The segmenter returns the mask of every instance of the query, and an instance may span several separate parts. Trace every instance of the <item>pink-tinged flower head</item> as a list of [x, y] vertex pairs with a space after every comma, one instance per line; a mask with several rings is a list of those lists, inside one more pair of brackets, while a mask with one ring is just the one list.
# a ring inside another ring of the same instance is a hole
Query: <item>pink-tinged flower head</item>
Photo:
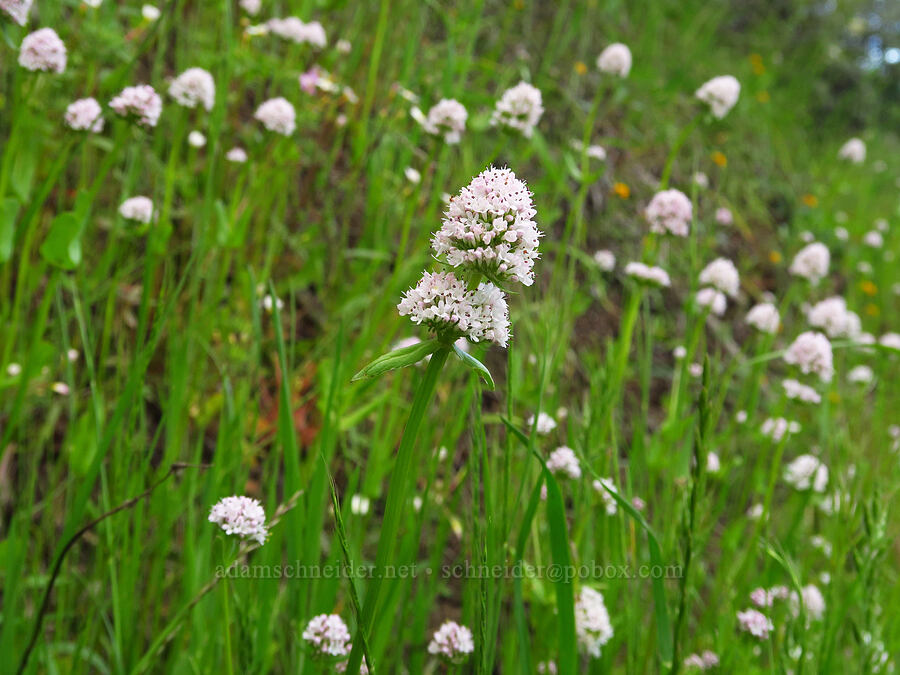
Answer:
[[601, 654], [601, 648], [612, 638], [614, 633], [610, 618], [601, 593], [590, 587], [584, 586], [576, 599], [575, 612], [576, 630], [579, 646], [593, 658], [599, 658]]
[[152, 87], [148, 85], [142, 84], [140, 85], [127, 87], [117, 96], [110, 101], [110, 107], [119, 115], [125, 117], [133, 117], [139, 125], [152, 128], [157, 125], [162, 109], [162, 100]]
[[534, 282], [533, 265], [538, 256], [539, 239], [543, 235], [537, 228], [534, 218], [536, 214], [531, 193], [524, 182], [518, 179], [511, 170], [490, 167], [477, 176], [451, 200], [440, 228], [433, 236], [432, 246], [436, 255], [443, 256], [447, 264], [477, 271], [498, 282], [515, 281], [527, 286]]
[[316, 93], [317, 85], [321, 76], [321, 72], [318, 66], [313, 66], [307, 71], [299, 75], [299, 82], [301, 90], [308, 94], [312, 95]]
[[517, 85], [505, 91], [496, 104], [491, 120], [491, 126], [504, 126], [521, 132], [526, 138], [530, 138], [544, 111], [541, 93], [537, 88], [523, 81]]
[[859, 316], [848, 309], [844, 298], [837, 296], [832, 296], [814, 305], [807, 314], [807, 318], [811, 326], [822, 329], [826, 335], [832, 338], [856, 338], [862, 331], [861, 320]]
[[806, 246], [797, 253], [791, 264], [789, 271], [792, 275], [802, 277], [815, 284], [827, 275], [830, 262], [830, 254], [828, 248], [820, 242], [813, 242]]
[[700, 284], [711, 286], [733, 298], [737, 296], [739, 288], [740, 280], [739, 273], [733, 262], [725, 258], [718, 258], [707, 265], [700, 274], [699, 278]]
[[28, 15], [34, 0], [0, 0], [0, 11], [4, 12], [14, 21], [20, 26], [24, 26], [27, 21]]
[[860, 138], [850, 138], [840, 149], [838, 155], [840, 159], [843, 159], [855, 164], [859, 164], [865, 161], [866, 155], [866, 145]]
[[625, 267], [625, 274], [643, 283], [661, 287], [668, 287], [672, 285], [668, 274], [663, 268], [656, 266], [649, 266], [641, 262], [629, 262]]
[[716, 209], [715, 216], [715, 220], [717, 224], [727, 226], [733, 224], [734, 219], [731, 210], [725, 207], [720, 207]]
[[600, 71], [621, 77], [627, 77], [630, 71], [632, 64], [632, 55], [629, 48], [625, 45], [621, 43], [615, 43], [608, 46], [602, 51], [597, 60], [597, 66]]
[[465, 131], [468, 114], [466, 108], [458, 101], [454, 99], [442, 99], [430, 109], [427, 115], [422, 120], [422, 127], [428, 133], [434, 135], [443, 135], [445, 142], [449, 144], [456, 144], [460, 142], [462, 133]]
[[774, 630], [774, 625], [770, 619], [756, 609], [748, 609], [737, 613], [737, 617], [740, 629], [750, 633], [753, 636], [763, 640], [768, 638], [770, 631]]
[[185, 71], [172, 81], [169, 90], [169, 94], [178, 104], [188, 108], [194, 108], [198, 105], [202, 105], [207, 111], [211, 110], [215, 101], [215, 83], [211, 74], [204, 69], [195, 67]]
[[67, 107], [64, 118], [66, 125], [70, 128], [77, 131], [89, 131], [95, 133], [101, 132], [104, 126], [104, 121], [102, 117], [102, 109], [99, 103], [93, 98], [85, 98], [74, 101]]
[[144, 224], [150, 223], [153, 217], [153, 203], [147, 196], [137, 196], [125, 200], [119, 207], [119, 212], [122, 217], [128, 220], [132, 220]]
[[714, 77], [702, 85], [695, 94], [698, 99], [709, 105], [712, 113], [716, 118], [721, 119], [733, 108], [739, 97], [741, 86], [737, 79], [729, 75]]
[[821, 396], [815, 389], [796, 380], [792, 379], [785, 379], [782, 383], [786, 396], [790, 399], [808, 403], [817, 404], [821, 402]]
[[453, 664], [459, 664], [465, 661], [474, 650], [474, 642], [472, 633], [467, 627], [448, 620], [444, 622], [434, 634], [428, 646], [428, 653], [439, 656]]
[[561, 446], [552, 452], [546, 461], [547, 469], [554, 474], [562, 474], [572, 479], [579, 479], [582, 474], [579, 461], [574, 451], [570, 448], [566, 446]]
[[668, 189], [656, 193], [645, 210], [645, 216], [649, 222], [651, 231], [657, 233], [668, 233], [678, 236], [687, 237], [693, 213], [691, 201], [685, 194], [676, 189]]
[[327, 43], [326, 35], [323, 26], [318, 22], [307, 23], [296, 17], [272, 18], [267, 23], [269, 31], [280, 37], [300, 44], [307, 43], [320, 48], [325, 47]]
[[286, 136], [290, 135], [295, 131], [296, 125], [296, 113], [292, 104], [282, 97], [278, 97], [266, 101], [260, 105], [254, 115], [255, 118], [260, 121], [267, 130]]
[[725, 312], [727, 305], [726, 295], [714, 288], [708, 287], [698, 291], [695, 297], [695, 301], [699, 307], [708, 309], [710, 313], [721, 317]]
[[254, 499], [242, 496], [230, 496], [222, 499], [212, 507], [208, 520], [213, 523], [217, 524], [229, 535], [233, 534], [245, 539], [256, 540], [260, 545], [264, 544], [268, 533], [265, 524], [266, 516], [260, 502]]
[[829, 472], [827, 466], [814, 456], [809, 454], [804, 454], [799, 456], [787, 465], [784, 472], [784, 478], [787, 483], [796, 489], [801, 491], [812, 490], [819, 493], [823, 493], [827, 487], [829, 476]]
[[311, 619], [302, 633], [302, 638], [310, 645], [316, 657], [341, 657], [348, 656], [351, 650], [351, 635], [344, 621], [337, 614], [320, 614]]
[[789, 364], [798, 366], [803, 374], [817, 374], [821, 380], [827, 382], [831, 380], [834, 372], [832, 349], [831, 344], [826, 336], [821, 333], [808, 331], [799, 335], [789, 347], [784, 356], [784, 360]]
[[31, 71], [37, 71], [61, 73], [65, 71], [67, 60], [67, 52], [64, 44], [55, 31], [51, 28], [42, 28], [26, 36], [21, 44], [18, 61], [21, 66]]
[[261, 0], [240, 0], [240, 6], [248, 15], [252, 16], [256, 16], [259, 12], [261, 8]]
[[778, 331], [780, 324], [780, 317], [777, 307], [771, 303], [766, 302], [755, 305], [748, 313], [746, 317], [746, 322], [758, 330], [765, 333], [774, 334]]

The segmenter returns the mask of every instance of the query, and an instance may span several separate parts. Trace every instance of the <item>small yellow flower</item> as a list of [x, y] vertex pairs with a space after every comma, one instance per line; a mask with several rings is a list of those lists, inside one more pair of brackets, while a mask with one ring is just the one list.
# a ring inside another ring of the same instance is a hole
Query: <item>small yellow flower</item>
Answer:
[[815, 195], [807, 193], [808, 194], [803, 195], [802, 200], [805, 205], [810, 208], [814, 208], [817, 207], [819, 202], [817, 197]]
[[859, 284], [861, 289], [866, 295], [873, 296], [877, 294], [877, 286], [872, 282], [868, 280], [864, 280]]
[[712, 160], [717, 166], [722, 167], [727, 166], [727, 158], [723, 152], [717, 150], [713, 152], [711, 156]]
[[585, 63], [581, 61], [577, 61], [574, 66], [575, 72], [579, 75], [584, 75], [587, 71], [587, 67]]
[[770, 251], [769, 256], [768, 256], [771, 263], [776, 264], [780, 263], [782, 260], [782, 256], [779, 251], [772, 250], [774, 251]]
[[630, 195], [630, 189], [628, 185], [624, 183], [620, 182], [616, 182], [613, 187], [613, 191], [616, 195], [622, 199], [627, 199]]
[[768, 91], [762, 90], [756, 94], [757, 101], [764, 104], [770, 102], [770, 95]]
[[840, 395], [835, 391], [830, 391], [828, 395], [830, 402], [835, 403], [839, 403], [841, 399], [840, 400]]
[[757, 75], [761, 75], [765, 73], [766, 70], [761, 55], [755, 53], [750, 55], [750, 60], [752, 68], [753, 73]]
[[879, 315], [880, 313], [879, 307], [873, 303], [866, 304], [865, 310], [867, 315], [875, 317]]

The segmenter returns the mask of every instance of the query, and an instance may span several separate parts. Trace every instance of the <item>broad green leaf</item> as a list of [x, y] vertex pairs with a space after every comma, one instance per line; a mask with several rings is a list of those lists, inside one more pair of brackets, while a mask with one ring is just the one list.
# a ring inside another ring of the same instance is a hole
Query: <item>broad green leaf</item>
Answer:
[[30, 195], [37, 164], [39, 146], [36, 144], [27, 144], [22, 144], [16, 154], [13, 164], [13, 168], [10, 178], [10, 183], [13, 190], [22, 202], [27, 202]]
[[57, 215], [53, 220], [48, 234], [40, 249], [42, 256], [50, 263], [64, 269], [72, 269], [81, 263], [82, 256], [80, 238], [83, 228], [83, 222], [74, 212], [68, 212]]
[[0, 263], [8, 261], [11, 257], [14, 243], [16, 219], [20, 206], [20, 202], [11, 196], [0, 201]]
[[490, 390], [494, 390], [495, 386], [492, 376], [486, 366], [477, 359], [461, 349], [454, 344], [454, 351], [463, 363], [476, 372], [485, 383]]
[[356, 381], [361, 379], [378, 377], [386, 372], [415, 364], [436, 351], [442, 345], [438, 340], [433, 339], [386, 353], [373, 361], [353, 376], [352, 381]]

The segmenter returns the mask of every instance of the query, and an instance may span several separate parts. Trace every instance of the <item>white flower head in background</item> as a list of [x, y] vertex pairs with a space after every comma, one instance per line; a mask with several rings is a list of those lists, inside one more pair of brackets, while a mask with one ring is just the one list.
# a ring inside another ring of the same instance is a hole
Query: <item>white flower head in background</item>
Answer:
[[716, 209], [715, 216], [715, 220], [717, 224], [725, 226], [733, 225], [734, 219], [731, 210], [725, 207], [720, 207]]
[[862, 331], [861, 321], [858, 315], [848, 309], [844, 298], [837, 296], [832, 296], [813, 305], [807, 314], [807, 319], [811, 326], [822, 329], [829, 338], [856, 338]]
[[526, 422], [528, 428], [530, 429], [534, 426], [536, 432], [541, 435], [545, 435], [550, 433], [557, 428], [557, 423], [551, 416], [544, 412], [539, 412], [536, 421], [534, 415], [531, 415]]
[[757, 610], [751, 608], [737, 613], [738, 622], [740, 629], [749, 633], [755, 637], [764, 640], [768, 638], [770, 631], [774, 630], [774, 624], [769, 618]]
[[127, 87], [118, 95], [111, 100], [109, 105], [120, 116], [133, 118], [141, 126], [152, 128], [156, 126], [162, 111], [162, 100], [152, 87], [148, 85], [142, 84]]
[[693, 213], [692, 204], [689, 198], [682, 192], [676, 189], [668, 189], [656, 193], [645, 210], [645, 216], [650, 224], [651, 232], [663, 234], [668, 233], [676, 236], [687, 237]]
[[814, 456], [809, 454], [804, 454], [799, 456], [787, 465], [784, 472], [784, 481], [799, 491], [813, 490], [818, 493], [823, 493], [827, 487], [829, 475], [827, 466]]
[[197, 130], [192, 130], [188, 136], [188, 142], [191, 147], [197, 148], [201, 148], [205, 146], [207, 141], [206, 136], [201, 132]]
[[443, 623], [433, 635], [428, 645], [427, 650], [429, 654], [436, 655], [453, 664], [463, 663], [474, 650], [474, 642], [472, 633], [467, 627], [448, 620]]
[[404, 175], [407, 180], [414, 185], [418, 185], [421, 181], [421, 173], [414, 168], [410, 167], [406, 167], [404, 170]]
[[798, 422], [788, 420], [782, 417], [776, 418], [769, 418], [764, 421], [761, 427], [762, 434], [779, 443], [786, 435], [799, 432], [801, 428]]
[[692, 177], [693, 183], [697, 185], [700, 188], [704, 189], [708, 188], [710, 183], [707, 174], [699, 171], [694, 173]]
[[809, 331], [800, 334], [788, 348], [784, 356], [785, 363], [799, 367], [803, 374], [815, 374], [823, 381], [827, 382], [831, 380], [834, 372], [833, 365], [833, 357], [831, 344], [827, 337], [821, 333]]
[[706, 309], [712, 314], [719, 316], [724, 315], [727, 305], [726, 295], [715, 288], [708, 287], [700, 290], [696, 293], [695, 301], [699, 307]]
[[641, 262], [629, 262], [625, 267], [625, 274], [643, 283], [650, 285], [661, 287], [669, 287], [671, 283], [668, 273], [662, 268], [655, 266], [649, 266]]
[[857, 384], [867, 384], [873, 381], [874, 377], [874, 371], [870, 366], [864, 365], [858, 365], [850, 370], [847, 375], [847, 380], [852, 383]]
[[606, 160], [607, 156], [606, 150], [602, 146], [595, 144], [585, 146], [582, 140], [578, 139], [574, 139], [571, 143], [571, 147], [578, 153], [585, 153], [588, 158], [595, 159], [601, 161]]
[[30, 71], [36, 71], [60, 73], [64, 72], [67, 64], [67, 51], [63, 42], [52, 28], [42, 28], [27, 35], [22, 41], [18, 58], [19, 65]]
[[836, 238], [841, 241], [847, 241], [849, 238], [849, 234], [848, 230], [844, 227], [835, 227], [834, 233]]
[[169, 94], [179, 105], [189, 108], [194, 108], [201, 104], [208, 112], [212, 109], [215, 102], [215, 83], [211, 74], [202, 68], [194, 67], [183, 72], [170, 83]]
[[597, 58], [597, 66], [600, 71], [609, 74], [615, 75], [623, 78], [628, 76], [632, 65], [632, 55], [630, 50], [625, 44], [619, 43], [613, 43], [606, 47]]
[[102, 116], [102, 109], [99, 103], [93, 98], [88, 97], [74, 101], [67, 107], [64, 118], [67, 126], [72, 129], [78, 131], [89, 131], [95, 133], [99, 133], [103, 130], [104, 124], [104, 120]]
[[590, 587], [584, 586], [577, 597], [575, 607], [575, 616], [576, 632], [579, 645], [591, 658], [599, 658], [601, 654], [601, 648], [612, 638], [614, 633], [610, 618], [601, 593]]
[[296, 113], [292, 104], [281, 96], [268, 100], [261, 104], [254, 114], [255, 119], [261, 122], [267, 130], [289, 137], [296, 130]]
[[815, 389], [796, 380], [792, 379], [785, 379], [782, 384], [786, 396], [790, 399], [808, 403], [817, 404], [821, 402], [821, 396]]
[[261, 8], [261, 0], [240, 0], [240, 6], [248, 15], [252, 16], [256, 16], [259, 12]]
[[335, 44], [335, 48], [339, 53], [344, 54], [349, 54], [352, 49], [352, 44], [349, 40], [345, 39], [339, 39]]
[[719, 457], [716, 453], [711, 451], [707, 454], [706, 471], [712, 474], [717, 474], [721, 469], [721, 462]]
[[209, 522], [217, 524], [229, 535], [236, 535], [244, 539], [254, 540], [261, 545], [265, 543], [268, 533], [265, 523], [266, 517], [262, 506], [258, 500], [243, 496], [230, 496], [222, 499], [212, 507], [208, 518]]
[[766, 302], [755, 305], [749, 312], [746, 317], [746, 322], [758, 330], [765, 333], [774, 334], [778, 331], [780, 324], [780, 316], [777, 308], [773, 303]]
[[533, 265], [538, 256], [539, 239], [543, 235], [537, 228], [534, 218], [536, 214], [531, 193], [524, 182], [518, 179], [511, 170], [489, 167], [477, 176], [450, 201], [440, 228], [433, 236], [432, 245], [435, 255], [443, 258], [449, 266], [478, 271], [496, 282], [514, 281], [530, 287], [534, 280]]
[[602, 271], [609, 272], [615, 268], [616, 258], [612, 252], [608, 250], [600, 250], [595, 252], [593, 258], [595, 262]]
[[454, 99], [443, 99], [429, 109], [427, 116], [422, 119], [421, 123], [424, 130], [431, 135], [442, 135], [447, 144], [458, 144], [465, 129], [468, 115], [466, 108], [458, 101]]
[[261, 306], [267, 313], [272, 314], [276, 308], [280, 311], [284, 309], [284, 304], [283, 300], [271, 294], [266, 294], [261, 301]]
[[141, 14], [144, 20], [150, 23], [157, 21], [161, 15], [160, 11], [155, 5], [146, 4], [142, 6]]
[[826, 608], [824, 597], [819, 588], [812, 584], [802, 587], [799, 599], [796, 592], [791, 593], [791, 610], [794, 616], [798, 616], [801, 603], [804, 611], [809, 619], [817, 622], [823, 618]]
[[145, 224], [150, 223], [153, 218], [153, 203], [151, 199], [145, 196], [136, 196], [125, 200], [119, 207], [119, 213], [123, 218]]
[[363, 516], [368, 514], [370, 510], [370, 498], [355, 493], [351, 498], [351, 513], [355, 515]]
[[0, 9], [8, 15], [13, 21], [22, 27], [26, 24], [33, 0], [0, 0]]
[[284, 18], [272, 18], [267, 23], [268, 28], [271, 33], [285, 39], [301, 44], [307, 43], [315, 47], [322, 48], [326, 46], [327, 40], [323, 26], [317, 21], [307, 23], [296, 17], [288, 17]]
[[878, 340], [878, 342], [881, 346], [896, 350], [900, 350], [900, 334], [891, 332], [882, 335]]
[[882, 248], [884, 244], [884, 240], [880, 231], [876, 230], [871, 230], [864, 235], [863, 239], [863, 243], [868, 246], [874, 248]]
[[702, 271], [699, 277], [700, 284], [714, 287], [717, 290], [728, 295], [733, 298], [737, 296], [739, 289], [740, 279], [738, 271], [733, 262], [725, 258], [718, 258], [707, 265]]
[[865, 161], [866, 155], [866, 144], [860, 139], [854, 137], [845, 142], [840, 149], [838, 153], [839, 158], [855, 164], [859, 164]]
[[562, 474], [574, 480], [580, 479], [582, 474], [579, 461], [574, 451], [570, 448], [566, 446], [561, 446], [552, 452], [546, 461], [547, 469], [554, 474]]
[[705, 670], [713, 668], [719, 665], [719, 660], [718, 655], [710, 650], [705, 650], [699, 654], [692, 654], [685, 658], [683, 664], [685, 668], [696, 668], [700, 670]]
[[333, 614], [319, 614], [309, 621], [302, 634], [302, 638], [311, 647], [314, 657], [347, 657], [351, 650], [351, 636], [348, 628], [340, 616]]
[[816, 284], [829, 273], [830, 255], [828, 248], [820, 242], [813, 242], [802, 248], [795, 256], [790, 266], [789, 271], [792, 275], [804, 278], [812, 283]]
[[416, 287], [407, 291], [398, 305], [400, 316], [407, 316], [418, 325], [424, 324], [442, 338], [454, 340], [460, 337], [466, 337], [473, 342], [489, 341], [505, 347], [509, 338], [509, 321], [507, 304], [502, 291], [491, 283], [481, 283], [475, 291], [470, 290], [451, 273], [425, 273]]
[[491, 118], [491, 126], [501, 125], [519, 131], [527, 138], [531, 138], [534, 129], [544, 112], [541, 93], [537, 88], [523, 81], [517, 85], [505, 91], [497, 102]]
[[613, 482], [610, 478], [601, 478], [593, 481], [592, 486], [599, 496], [604, 505], [604, 509], [607, 515], [615, 515], [617, 511], [617, 503], [614, 497], [608, 493], [611, 491], [618, 494]]
[[246, 152], [243, 148], [239, 147], [232, 147], [226, 154], [226, 160], [233, 163], [244, 163], [248, 161], [248, 156]]
[[737, 79], [729, 75], [714, 77], [702, 85], [695, 94], [698, 99], [709, 105], [714, 117], [721, 119], [732, 109], [737, 102], [740, 94], [741, 86]]

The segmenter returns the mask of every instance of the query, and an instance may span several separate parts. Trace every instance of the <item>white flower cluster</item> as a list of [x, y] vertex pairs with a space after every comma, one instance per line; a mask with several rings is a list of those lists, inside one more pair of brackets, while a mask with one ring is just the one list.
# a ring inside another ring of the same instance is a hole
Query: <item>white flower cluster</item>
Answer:
[[599, 658], [601, 654], [601, 649], [613, 636], [613, 629], [608, 612], [601, 593], [590, 587], [583, 586], [576, 600], [575, 611], [576, 633], [580, 645], [592, 658]]
[[523, 81], [517, 85], [505, 91], [496, 104], [491, 120], [491, 126], [502, 125], [521, 132], [525, 137], [530, 138], [544, 111], [541, 93], [537, 88]]
[[850, 370], [847, 375], [847, 380], [852, 383], [857, 384], [869, 384], [874, 378], [874, 371], [870, 366], [864, 365], [858, 365]]
[[615, 254], [608, 250], [600, 250], [595, 252], [593, 258], [601, 270], [607, 272], [611, 271], [615, 268], [616, 260]]
[[248, 14], [252, 16], [256, 16], [259, 12], [261, 8], [261, 0], [240, 0], [240, 7]]
[[198, 105], [202, 105], [207, 111], [211, 110], [215, 101], [215, 83], [213, 77], [208, 71], [198, 67], [194, 67], [186, 70], [173, 80], [169, 88], [169, 94], [179, 105], [189, 108], [194, 108]]
[[733, 298], [737, 296], [739, 288], [740, 280], [739, 274], [737, 269], [732, 261], [725, 258], [718, 258], [707, 265], [702, 271], [699, 278], [701, 284], [713, 287], [719, 291]]
[[759, 607], [768, 608], [773, 606], [775, 600], [784, 600], [788, 598], [790, 594], [789, 590], [785, 585], [772, 586], [769, 590], [760, 587], [753, 590], [750, 594], [751, 601]]
[[762, 640], [767, 639], [770, 631], [774, 630], [774, 624], [769, 618], [757, 610], [753, 609], [748, 609], [737, 613], [737, 617], [740, 629], [745, 631]]
[[535, 429], [538, 434], [545, 435], [550, 433], [557, 427], [557, 423], [551, 416], [544, 412], [539, 412], [535, 421], [535, 415], [531, 415], [528, 419], [526, 423], [529, 429], [535, 426]]
[[552, 452], [546, 462], [547, 468], [552, 474], [563, 474], [572, 479], [580, 479], [582, 474], [579, 461], [573, 449], [566, 446], [561, 446]]
[[815, 389], [796, 380], [792, 379], [785, 379], [782, 383], [786, 396], [790, 399], [808, 403], [817, 404], [821, 402], [821, 396]]
[[661, 287], [669, 287], [671, 283], [668, 273], [660, 267], [654, 266], [649, 266], [641, 262], [629, 262], [625, 268], [625, 274], [642, 282]]
[[470, 290], [451, 273], [430, 273], [426, 271], [416, 287], [407, 291], [398, 305], [400, 316], [409, 316], [414, 323], [426, 325], [440, 336], [453, 339], [465, 337], [474, 342], [490, 341], [506, 347], [509, 337], [509, 321], [507, 305], [502, 291], [491, 283], [481, 283], [475, 291]]
[[232, 147], [226, 154], [226, 160], [233, 163], [244, 163], [248, 161], [248, 156], [246, 152], [243, 148], [239, 147]]
[[468, 116], [466, 108], [458, 101], [454, 99], [443, 99], [430, 108], [426, 117], [418, 108], [413, 108], [412, 115], [422, 126], [427, 133], [434, 135], [443, 135], [444, 141], [449, 144], [458, 144], [465, 129]]
[[820, 242], [814, 242], [807, 245], [796, 254], [790, 266], [789, 271], [792, 275], [802, 277], [815, 284], [827, 275], [830, 262], [830, 254], [828, 248]]
[[614, 43], [606, 47], [598, 57], [597, 62], [598, 69], [603, 72], [621, 77], [627, 77], [632, 66], [632, 55], [630, 49], [625, 45], [621, 43]]
[[818, 493], [823, 493], [827, 486], [829, 475], [827, 466], [814, 456], [809, 454], [804, 454], [799, 456], [787, 465], [784, 472], [784, 478], [786, 482], [797, 490], [804, 491], [811, 489]]
[[102, 109], [99, 103], [93, 98], [88, 97], [74, 101], [67, 107], [64, 118], [66, 125], [70, 128], [77, 131], [90, 131], [94, 133], [100, 133], [104, 126], [104, 121], [102, 117]]
[[18, 59], [18, 63], [28, 70], [61, 73], [65, 71], [67, 60], [67, 52], [64, 44], [55, 31], [51, 28], [42, 28], [27, 35], [22, 41]]
[[719, 666], [719, 659], [717, 655], [710, 650], [705, 650], [699, 654], [692, 654], [685, 658], [683, 665], [687, 668], [696, 668], [700, 670], [705, 670]]
[[603, 502], [606, 514], [611, 516], [616, 514], [617, 510], [617, 501], [609, 494], [609, 490], [618, 493], [611, 478], [600, 478], [592, 482], [592, 487], [598, 494]]
[[713, 77], [701, 86], [696, 92], [695, 97], [709, 105], [712, 113], [716, 118], [721, 119], [733, 108], [739, 98], [741, 87], [737, 79], [729, 75]]
[[807, 319], [812, 326], [823, 330], [828, 337], [835, 338], [857, 338], [862, 332], [860, 317], [855, 313], [847, 309], [847, 305], [844, 298], [837, 296], [833, 296], [814, 305], [807, 314]]
[[816, 374], [822, 381], [829, 382], [833, 376], [833, 357], [831, 344], [826, 336], [821, 333], [808, 331], [800, 334], [788, 348], [783, 358], [788, 364], [798, 366], [803, 374]]
[[261, 545], [265, 543], [268, 533], [265, 523], [266, 517], [263, 508], [258, 500], [242, 496], [231, 496], [222, 499], [211, 508], [208, 520], [219, 525], [229, 535], [234, 534], [246, 539], [253, 539]]
[[866, 155], [866, 145], [860, 138], [851, 138], [843, 144], [838, 153], [839, 158], [849, 161], [855, 164], [859, 164], [865, 161]]
[[254, 114], [255, 118], [260, 121], [267, 130], [286, 136], [292, 135], [296, 127], [296, 113], [292, 104], [282, 97], [277, 97], [266, 101], [260, 105]]
[[784, 438], [786, 434], [793, 434], [799, 432], [801, 428], [799, 424], [795, 421], [790, 421], [782, 417], [776, 418], [769, 418], [764, 421], [761, 427], [761, 432], [766, 436], [779, 443]]
[[804, 610], [808, 618], [815, 621], [819, 621], [823, 618], [826, 607], [824, 597], [819, 588], [812, 584], [808, 584], [801, 589], [801, 593], [799, 598], [796, 592], [790, 593], [791, 609], [794, 616], [798, 616], [801, 603]]
[[606, 160], [607, 156], [606, 150], [601, 146], [596, 144], [592, 144], [585, 147], [584, 142], [579, 139], [574, 139], [571, 143], [571, 147], [578, 153], [585, 153], [588, 158], [595, 159], [601, 161]]
[[427, 648], [428, 653], [439, 656], [454, 664], [462, 663], [474, 650], [474, 642], [472, 633], [467, 627], [448, 620], [443, 623], [434, 634]]
[[351, 636], [347, 626], [338, 614], [320, 614], [311, 619], [302, 633], [302, 637], [312, 648], [316, 656], [337, 657], [348, 656], [351, 650]]
[[713, 314], [720, 316], [724, 314], [727, 304], [727, 300], [725, 294], [712, 287], [706, 287], [698, 291], [695, 297], [695, 300], [698, 306], [707, 309]]
[[307, 43], [319, 48], [325, 47], [327, 43], [326, 35], [323, 26], [317, 21], [307, 23], [296, 17], [288, 17], [284, 18], [271, 18], [266, 25], [270, 32], [280, 37], [300, 44]]
[[645, 216], [650, 224], [651, 232], [663, 234], [668, 233], [677, 236], [687, 237], [693, 213], [691, 201], [684, 193], [676, 189], [668, 189], [656, 193], [645, 210]]
[[0, 9], [4, 12], [14, 21], [20, 26], [24, 26], [27, 21], [28, 15], [34, 0], [0, 0]]
[[151, 85], [140, 85], [127, 87], [118, 95], [110, 101], [110, 107], [119, 115], [125, 117], [133, 116], [139, 125], [152, 128], [156, 126], [162, 111], [162, 101]]
[[720, 207], [716, 209], [715, 216], [715, 220], [717, 224], [728, 226], [734, 223], [734, 217], [730, 209], [726, 207]]
[[771, 303], [760, 303], [751, 308], [746, 317], [746, 322], [758, 330], [769, 334], [773, 334], [777, 332], [780, 324], [780, 317], [777, 307]]
[[537, 228], [534, 218], [536, 214], [531, 193], [523, 181], [519, 180], [511, 170], [490, 167], [477, 176], [450, 201], [440, 229], [433, 235], [432, 246], [435, 254], [444, 257], [446, 263], [454, 267], [464, 266], [478, 271], [495, 281], [515, 281], [527, 286], [534, 282], [533, 265], [538, 256], [539, 239], [543, 235]]
[[150, 223], [153, 217], [153, 203], [151, 199], [145, 196], [136, 196], [125, 200], [119, 207], [119, 213], [124, 219], [136, 221], [145, 224]]

